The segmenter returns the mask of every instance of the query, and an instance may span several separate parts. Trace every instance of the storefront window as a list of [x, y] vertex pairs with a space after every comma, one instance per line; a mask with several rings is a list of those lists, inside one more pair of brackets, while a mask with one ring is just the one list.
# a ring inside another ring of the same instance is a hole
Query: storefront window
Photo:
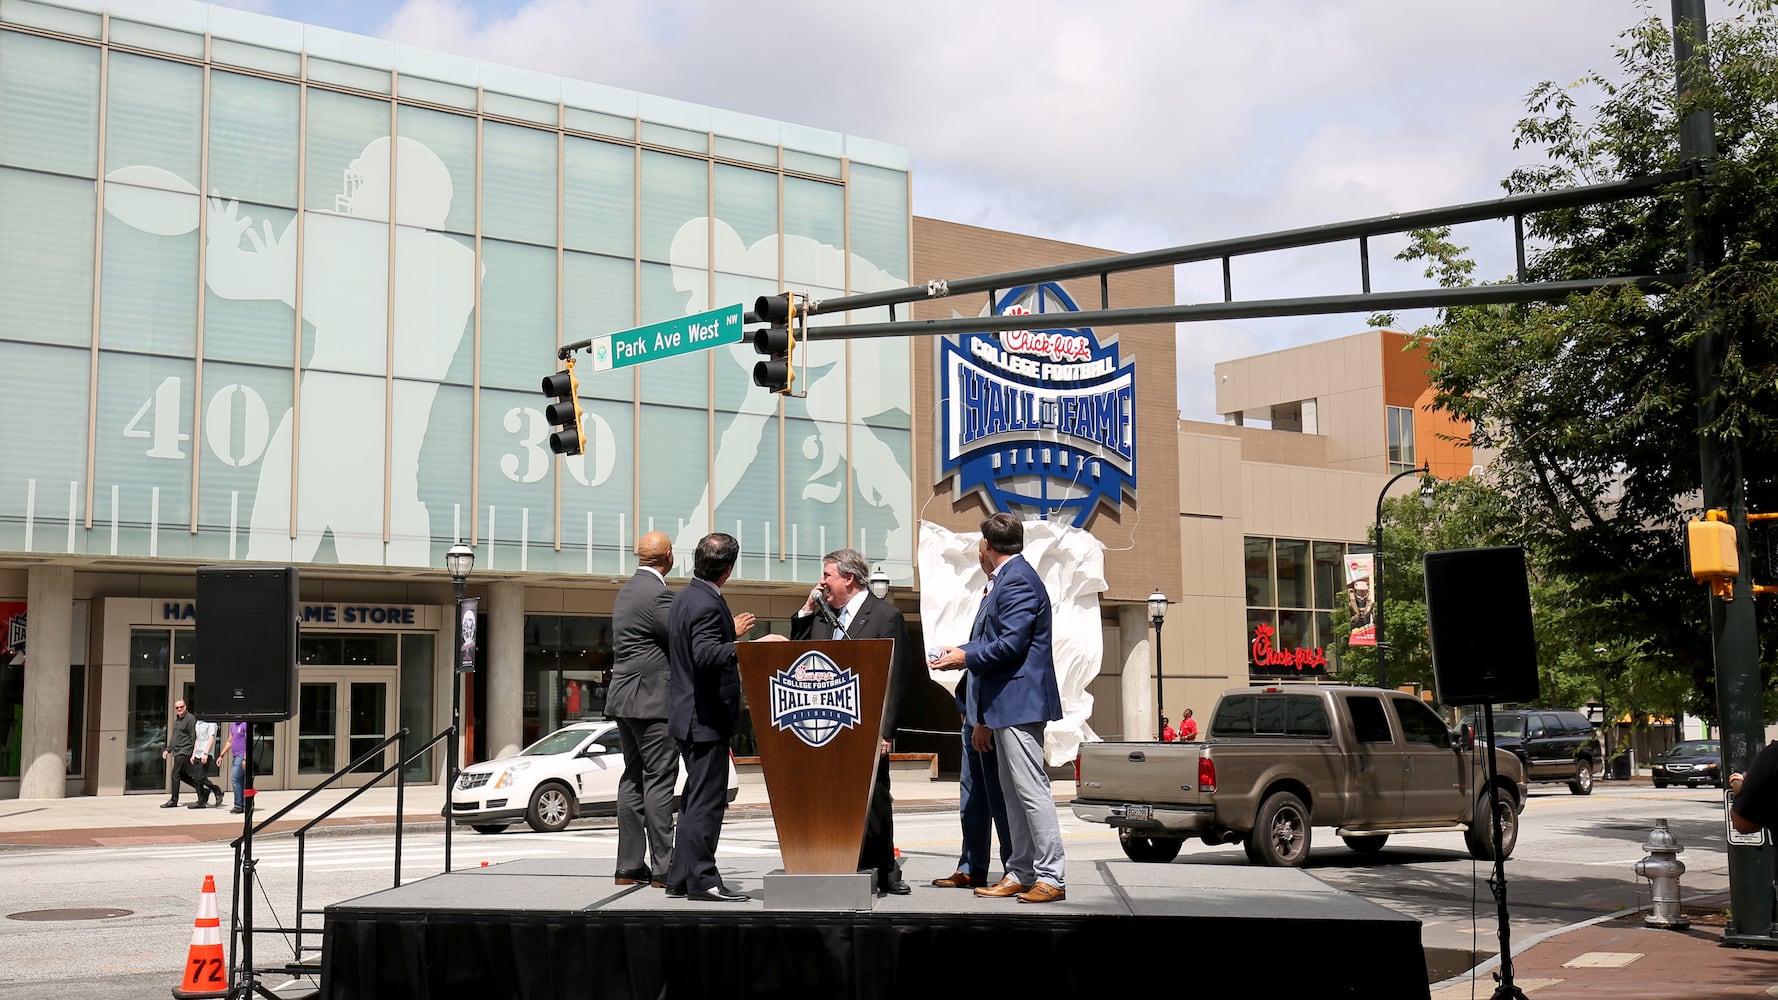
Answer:
[[0, 776], [15, 777], [19, 776], [22, 739], [23, 697], [23, 681], [24, 671], [22, 666], [7, 665], [0, 668]]
[[399, 635], [392, 633], [377, 634], [301, 634], [298, 641], [298, 663], [302, 665], [357, 666], [379, 665], [392, 666], [399, 662], [397, 658]]
[[[400, 636], [401, 654], [399, 725], [409, 731], [408, 746], [414, 747], [424, 743], [435, 735], [433, 688], [434, 682], [435, 636], [427, 633], [413, 633]], [[407, 780], [428, 781], [432, 775], [433, 750], [428, 750], [409, 764], [405, 774]]]
[[152, 791], [164, 789], [167, 783], [166, 764], [161, 755], [166, 748], [166, 725], [172, 707], [169, 698], [172, 631], [164, 629], [138, 629], [132, 631], [130, 646], [125, 791]]
[[[23, 701], [25, 666], [8, 664], [0, 667], [0, 777], [16, 778], [21, 775], [24, 706]], [[70, 666], [67, 728], [66, 774], [76, 776], [82, 774], [86, 709], [85, 666], [77, 664]]]
[[1313, 572], [1314, 590], [1312, 607], [1325, 611], [1333, 609], [1343, 589], [1342, 565], [1344, 548], [1340, 543], [1313, 542]]
[[[70, 666], [67, 732], [67, 755], [66, 774], [79, 775], [83, 773], [84, 726], [86, 702], [85, 667], [79, 664]], [[16, 762], [12, 773], [17, 774]]]
[[525, 618], [525, 688], [522, 744], [527, 745], [569, 722], [604, 719], [612, 652], [610, 618], [601, 616], [533, 616]]
[[[1347, 546], [1338, 542], [1248, 537], [1244, 542], [1248, 613], [1244, 649], [1257, 638], [1256, 627], [1263, 624], [1272, 629], [1267, 639], [1270, 650], [1295, 655], [1296, 650], [1308, 650], [1311, 660], [1316, 651], [1327, 658], [1327, 668], [1316, 665], [1312, 671], [1316, 676], [1338, 667], [1333, 648], [1332, 610], [1343, 592], [1343, 561]], [[1274, 676], [1277, 669], [1259, 669], [1249, 657], [1248, 672]], [[1293, 661], [1289, 675], [1304, 673]]]
[[1277, 605], [1286, 608], [1308, 608], [1310, 601], [1310, 570], [1308, 558], [1309, 542], [1300, 540], [1278, 539], [1276, 545]]
[[1251, 607], [1269, 607], [1274, 605], [1274, 593], [1271, 574], [1272, 539], [1266, 538], [1256, 538], [1250, 537], [1245, 539], [1244, 556], [1247, 605]]

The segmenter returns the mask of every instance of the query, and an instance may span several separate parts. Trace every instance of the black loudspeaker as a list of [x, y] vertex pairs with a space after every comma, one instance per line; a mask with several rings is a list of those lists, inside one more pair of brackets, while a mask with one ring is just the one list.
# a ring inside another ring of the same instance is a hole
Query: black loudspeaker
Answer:
[[293, 567], [223, 565], [202, 567], [197, 570], [195, 677], [195, 715], [207, 721], [282, 721], [294, 716], [297, 703], [296, 661], [298, 626], [298, 573]]
[[1523, 548], [1516, 546], [1430, 551], [1424, 557], [1426, 599], [1437, 700], [1447, 706], [1509, 702], [1534, 702], [1539, 698], [1536, 647], [1532, 623], [1529, 587]]

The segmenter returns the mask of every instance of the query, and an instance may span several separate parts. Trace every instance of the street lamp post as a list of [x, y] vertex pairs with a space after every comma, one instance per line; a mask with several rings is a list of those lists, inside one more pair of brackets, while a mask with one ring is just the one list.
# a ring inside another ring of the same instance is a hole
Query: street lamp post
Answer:
[[[1378, 688], [1388, 688], [1384, 630], [1383, 551], [1383, 503], [1389, 489], [1398, 481], [1411, 475], [1430, 476], [1429, 461], [1420, 467], [1406, 470], [1391, 477], [1384, 485], [1377, 499], [1375, 521], [1375, 547], [1372, 584], [1374, 632], [1378, 663]], [[1432, 486], [1428, 480], [1422, 484], [1421, 492], [1423, 500], [1430, 503]]]
[[1160, 731], [1160, 720], [1162, 716], [1162, 651], [1161, 634], [1169, 600], [1158, 588], [1149, 597], [1147, 602], [1150, 619], [1155, 631], [1154, 657], [1155, 663], [1155, 695], [1156, 709], [1155, 724], [1158, 739]]
[[451, 793], [459, 776], [462, 686], [461, 663], [463, 644], [462, 614], [465, 584], [475, 562], [475, 550], [463, 540], [458, 540], [445, 554], [446, 568], [452, 580], [455, 594], [453, 623], [452, 696], [450, 734], [447, 744], [447, 781], [445, 798], [444, 869], [448, 873], [452, 868], [452, 832], [455, 824], [451, 809]]

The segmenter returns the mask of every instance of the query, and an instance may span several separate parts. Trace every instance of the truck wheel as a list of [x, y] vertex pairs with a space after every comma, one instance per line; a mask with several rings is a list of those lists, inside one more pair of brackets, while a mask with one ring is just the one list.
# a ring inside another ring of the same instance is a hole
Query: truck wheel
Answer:
[[1473, 858], [1488, 861], [1494, 860], [1492, 827], [1488, 807], [1490, 798], [1500, 818], [1501, 828], [1501, 858], [1510, 858], [1516, 845], [1519, 818], [1513, 807], [1511, 794], [1503, 789], [1496, 789], [1492, 795], [1485, 794], [1478, 799], [1472, 821], [1466, 834], [1466, 843]]
[[1590, 761], [1583, 758], [1578, 760], [1574, 779], [1567, 784], [1573, 795], [1589, 795], [1593, 789], [1594, 778], [1592, 765]]
[[1179, 854], [1183, 845], [1183, 840], [1178, 838], [1150, 837], [1119, 829], [1119, 843], [1128, 858], [1136, 862], [1165, 864], [1174, 860]]
[[1249, 839], [1249, 857], [1264, 865], [1276, 867], [1301, 867], [1309, 854], [1311, 839], [1310, 813], [1300, 798], [1290, 792], [1276, 792], [1263, 801], [1254, 829]]
[[1346, 835], [1341, 838], [1348, 848], [1360, 854], [1375, 854], [1383, 848], [1388, 839], [1388, 834], [1378, 834], [1376, 835]]
[[566, 787], [554, 782], [545, 782], [534, 792], [526, 816], [527, 823], [536, 831], [542, 833], [554, 833], [565, 829], [572, 815], [573, 809], [569, 791]]
[[1256, 865], [1265, 864], [1265, 860], [1259, 849], [1255, 832], [1250, 834], [1242, 840], [1243, 849], [1249, 862]]

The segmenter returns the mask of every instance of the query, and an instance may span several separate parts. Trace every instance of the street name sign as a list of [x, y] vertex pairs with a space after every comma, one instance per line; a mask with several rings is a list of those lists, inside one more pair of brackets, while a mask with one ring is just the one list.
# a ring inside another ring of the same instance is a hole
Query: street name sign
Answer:
[[594, 371], [601, 372], [624, 368], [650, 361], [692, 353], [719, 346], [741, 343], [744, 339], [742, 305], [737, 304], [608, 335], [593, 338], [590, 345]]

